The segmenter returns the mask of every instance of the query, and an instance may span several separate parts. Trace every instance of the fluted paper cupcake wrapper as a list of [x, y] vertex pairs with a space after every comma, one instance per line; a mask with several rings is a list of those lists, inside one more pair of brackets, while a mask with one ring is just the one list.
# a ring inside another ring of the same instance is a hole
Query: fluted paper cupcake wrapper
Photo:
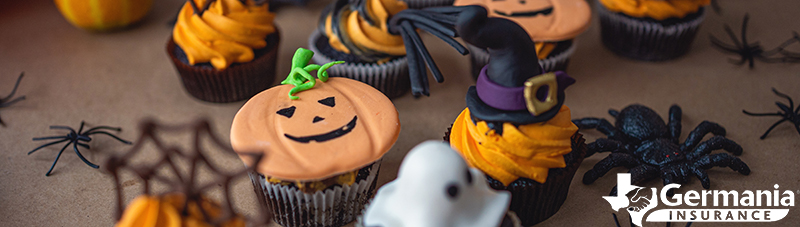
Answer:
[[189, 94], [198, 99], [209, 102], [220, 103], [225, 103], [239, 101], [247, 99], [260, 92], [268, 88], [274, 82], [278, 48], [280, 40], [278, 32], [268, 37], [269, 43], [268, 50], [262, 55], [257, 57], [250, 62], [234, 64], [223, 70], [217, 70], [212, 67], [205, 67], [188, 65], [179, 59], [175, 54], [175, 50], [177, 46], [172, 37], [169, 38], [166, 49], [180, 77], [184, 87]]
[[429, 7], [446, 6], [452, 6], [455, 0], [404, 0], [407, 4], [409, 8], [414, 9], [420, 9]]
[[603, 44], [610, 50], [621, 56], [640, 60], [653, 61], [660, 61], [672, 59], [679, 57], [687, 53], [705, 16], [705, 10], [701, 7], [699, 11], [700, 15], [693, 19], [669, 25], [665, 25], [653, 22], [643, 20], [639, 20], [617, 13], [611, 12], [599, 2], [596, 4], [601, 26], [601, 35]]
[[[540, 59], [539, 63], [545, 72], [565, 71], [569, 62], [571, 56], [575, 51], [577, 43], [574, 39], [571, 46], [564, 51], [554, 56], [551, 56], [545, 59]], [[466, 45], [470, 51], [471, 63], [471, 71], [474, 79], [477, 79], [480, 72], [483, 67], [488, 64], [490, 55], [487, 50], [468, 44]]]
[[[328, 69], [329, 76], [344, 77], [360, 81], [370, 85], [383, 93], [389, 98], [395, 98], [401, 96], [410, 90], [410, 87], [407, 58], [404, 56], [382, 64], [372, 63], [346, 63], [337, 65]], [[337, 60], [324, 55], [315, 45], [316, 41], [323, 35], [315, 30], [309, 38], [309, 48], [316, 53], [311, 60], [318, 64], [323, 64]]]
[[338, 186], [311, 194], [302, 192], [295, 188], [278, 184], [269, 184], [263, 175], [250, 173], [254, 182], [259, 199], [264, 198], [273, 215], [273, 220], [284, 227], [315, 227], [320, 226], [331, 227], [342, 226], [355, 220], [374, 193], [377, 181], [377, 177], [381, 163], [381, 159], [373, 163], [367, 178], [351, 185]]

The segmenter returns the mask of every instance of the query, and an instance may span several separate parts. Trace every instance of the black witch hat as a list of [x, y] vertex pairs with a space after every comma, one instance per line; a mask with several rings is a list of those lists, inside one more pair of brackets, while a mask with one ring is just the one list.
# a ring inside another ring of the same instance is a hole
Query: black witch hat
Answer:
[[456, 29], [463, 40], [478, 47], [487, 49], [490, 55], [488, 65], [483, 68], [475, 86], [470, 87], [466, 97], [466, 103], [473, 117], [484, 121], [497, 122], [508, 122], [518, 125], [528, 124], [547, 121], [556, 115], [563, 104], [565, 95], [564, 90], [576, 81], [565, 73], [561, 71], [550, 73], [545, 73], [539, 64], [534, 42], [525, 30], [517, 24], [509, 20], [501, 18], [488, 18], [486, 9], [479, 6], [464, 6], [459, 15], [456, 24]]

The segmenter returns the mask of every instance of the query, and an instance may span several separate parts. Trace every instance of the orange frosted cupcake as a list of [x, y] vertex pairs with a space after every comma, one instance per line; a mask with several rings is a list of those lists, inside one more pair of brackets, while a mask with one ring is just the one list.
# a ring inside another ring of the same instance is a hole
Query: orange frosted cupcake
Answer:
[[[300, 48], [293, 59], [294, 70], [282, 84], [253, 96], [237, 113], [231, 127], [231, 143], [235, 151], [263, 151], [268, 159], [255, 167], [257, 171], [250, 175], [261, 200], [268, 204], [276, 222], [284, 226], [340, 226], [353, 221], [373, 193], [382, 156], [391, 148], [397, 139], [400, 128], [397, 112], [390, 100], [379, 91], [366, 84], [347, 78], [334, 77], [328, 78], [325, 71], [331, 64], [320, 66], [307, 66], [313, 52]], [[320, 69], [317, 80], [302, 68]], [[248, 156], [241, 156], [246, 165], [253, 165], [253, 160]]]
[[274, 14], [268, 11], [269, 6], [262, 1], [246, 0], [191, 0], [182, 7], [172, 34], [167, 44], [167, 51], [179, 74], [188, 93], [201, 100], [212, 102], [232, 102], [246, 99], [267, 88], [272, 84], [275, 76], [275, 66], [279, 35], [273, 23]]
[[[456, 0], [454, 5], [458, 6], [473, 5], [480, 5], [487, 9], [489, 16], [508, 19], [520, 25], [535, 43], [538, 59], [545, 72], [565, 71], [571, 56], [575, 51], [577, 44], [575, 38], [589, 27], [591, 16], [591, 10], [585, 0], [553, 0], [549, 1], [539, 0], [520, 1], [512, 0], [503, 1], [489, 0]], [[489, 61], [489, 52], [484, 48], [480, 48], [473, 45], [469, 45], [472, 62], [472, 74], [476, 79], [480, 71]]]
[[710, 4], [710, 0], [598, 0], [597, 9], [600, 21], [602, 41], [608, 49], [619, 55], [633, 59], [651, 61], [662, 61], [677, 58], [687, 53], [704, 18], [704, 6]]

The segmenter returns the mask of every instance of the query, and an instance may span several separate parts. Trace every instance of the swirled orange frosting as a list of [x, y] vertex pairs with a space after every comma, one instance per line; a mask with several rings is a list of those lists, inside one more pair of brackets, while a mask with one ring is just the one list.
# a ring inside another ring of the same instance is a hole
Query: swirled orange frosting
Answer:
[[[203, 199], [198, 205], [197, 202], [189, 202], [188, 215], [185, 216], [181, 215], [185, 201], [185, 196], [181, 194], [169, 194], [162, 196], [155, 196], [143, 195], [136, 198], [129, 204], [122, 217], [116, 225], [118, 227], [211, 227], [212, 225], [204, 221], [203, 211], [212, 219], [217, 218], [221, 215], [221, 210], [218, 205], [208, 200]], [[245, 222], [241, 217], [238, 216], [222, 223], [220, 226], [227, 227], [245, 227]], [[200, 210], [202, 205], [203, 212]]]
[[710, 4], [710, 0], [599, 0], [609, 11], [622, 13], [629, 16], [636, 17], [648, 17], [658, 20], [662, 20], [670, 18], [682, 18], [688, 14], [696, 12], [702, 7]]
[[[253, 1], [249, 0], [244, 4], [238, 0], [215, 0], [201, 16], [195, 13], [189, 2], [185, 3], [179, 14], [178, 19], [173, 31], [173, 39], [186, 53], [189, 63], [193, 65], [200, 63], [209, 63], [218, 70], [224, 70], [232, 64], [248, 62], [254, 59], [254, 50], [268, 46], [265, 40], [266, 36], [276, 31], [273, 25], [274, 14], [268, 11], [268, 4], [256, 5]], [[193, 0], [200, 9], [210, 0]]]
[[502, 136], [489, 128], [486, 122], [480, 120], [475, 125], [470, 116], [470, 112], [468, 108], [461, 113], [453, 124], [450, 136], [450, 143], [456, 150], [460, 152], [470, 165], [481, 170], [493, 178], [507, 185], [521, 177], [531, 179], [541, 183], [545, 183], [550, 168], [562, 168], [566, 166], [563, 156], [571, 151], [571, 136], [579, 129], [571, 121], [570, 109], [563, 105], [558, 114], [547, 122], [516, 126], [510, 123], [504, 123]]
[[[357, 11], [352, 11], [342, 16], [339, 26], [341, 31], [346, 33], [346, 37], [358, 48], [387, 54], [397, 56], [405, 55], [405, 47], [401, 36], [397, 35], [393, 35], [388, 32], [387, 20], [390, 16], [408, 8], [405, 2], [394, 0], [366, 0], [366, 6], [370, 15], [362, 15]], [[327, 15], [325, 29], [331, 46], [337, 50], [346, 53], [352, 53], [342, 42], [340, 38], [333, 34], [331, 22], [331, 15]], [[366, 16], [372, 18], [376, 23], [373, 25], [363, 18]]]

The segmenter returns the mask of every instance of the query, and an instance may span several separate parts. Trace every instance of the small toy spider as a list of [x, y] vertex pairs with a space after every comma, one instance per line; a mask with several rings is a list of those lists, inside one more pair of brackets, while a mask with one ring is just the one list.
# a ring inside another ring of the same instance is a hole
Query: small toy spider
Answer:
[[777, 96], [785, 98], [789, 100], [789, 107], [780, 102], [776, 102], [776, 105], [782, 110], [775, 113], [752, 113], [745, 110], [742, 110], [744, 114], [752, 116], [778, 116], [783, 118], [771, 126], [760, 138], [762, 140], [778, 125], [784, 122], [784, 121], [788, 121], [794, 125], [796, 130], [800, 133], [800, 105], [795, 109], [793, 101], [788, 95], [779, 92], [774, 88], [771, 89]]
[[[725, 153], [709, 154], [714, 150], [723, 149], [735, 155], [742, 154], [742, 148], [737, 143], [724, 137], [726, 130], [718, 124], [707, 121], [700, 123], [688, 136], [683, 144], [678, 143], [681, 131], [681, 108], [675, 104], [670, 108], [669, 117], [669, 123], [665, 124], [662, 118], [650, 108], [640, 105], [631, 105], [619, 112], [615, 110], [609, 110], [610, 115], [616, 117], [616, 127], [604, 119], [592, 118], [577, 119], [572, 121], [581, 129], [595, 128], [609, 137], [598, 139], [588, 145], [587, 156], [599, 152], [612, 152], [584, 175], [583, 184], [591, 184], [610, 170], [615, 167], [623, 166], [630, 169], [632, 185], [649, 179], [660, 177], [665, 185], [672, 183], [686, 183], [691, 175], [696, 175], [707, 190], [710, 186], [710, 180], [705, 170], [716, 166], [721, 167], [728, 167], [744, 175], [748, 175], [750, 171], [749, 167], [738, 158]], [[705, 141], [700, 142], [707, 133], [713, 133], [715, 136]], [[616, 190], [612, 190], [612, 194], [616, 194]]]
[[[716, 47], [723, 51], [737, 54], [740, 56], [740, 60], [729, 59], [730, 62], [736, 65], [741, 65], [748, 62], [750, 68], [754, 68], [754, 61], [757, 59], [763, 62], [771, 63], [780, 62], [800, 62], [800, 53], [795, 53], [786, 51], [785, 48], [794, 43], [800, 41], [800, 36], [795, 31], [793, 37], [774, 49], [766, 51], [763, 48], [758, 42], [748, 43], [746, 35], [746, 30], [749, 19], [749, 15], [746, 14], [743, 20], [741, 32], [741, 41], [739, 41], [731, 28], [727, 25], [724, 26], [725, 30], [733, 42], [733, 45], [725, 43], [712, 35], [710, 37], [711, 42]], [[782, 56], [778, 57], [772, 57], [781, 53]]]
[[[23, 73], [21, 73], [17, 80], [15, 85], [12, 90], [10, 94], [4, 98], [0, 99], [0, 108], [7, 107], [17, 102], [21, 101], [25, 99], [25, 96], [19, 97], [15, 99], [11, 100], [15, 94], [20, 83], [24, 75], [24, 71]], [[6, 126], [4, 122], [3, 123], [2, 118], [0, 118], [0, 125], [4, 126], [5, 127]]]
[[111, 130], [119, 132], [122, 128], [118, 128], [106, 126], [100, 126], [94, 127], [84, 132], [83, 133], [84, 122], [82, 121], [79, 129], [77, 132], [69, 126], [50, 126], [50, 129], [61, 129], [70, 131], [67, 135], [63, 136], [41, 137], [33, 138], [33, 141], [56, 139], [60, 139], [60, 140], [42, 145], [27, 153], [29, 155], [42, 148], [67, 141], [69, 141], [60, 151], [57, 156], [52, 165], [45, 176], [49, 176], [61, 155], [71, 143], [75, 152], [82, 161], [91, 167], [97, 169], [99, 166], [88, 161], [80, 152], [77, 146], [81, 146], [87, 149], [90, 149], [89, 145], [80, 142], [89, 142], [93, 139], [89, 136], [96, 134], [105, 134], [125, 144], [131, 144], [131, 142], [122, 139], [105, 131], [100, 130]]

